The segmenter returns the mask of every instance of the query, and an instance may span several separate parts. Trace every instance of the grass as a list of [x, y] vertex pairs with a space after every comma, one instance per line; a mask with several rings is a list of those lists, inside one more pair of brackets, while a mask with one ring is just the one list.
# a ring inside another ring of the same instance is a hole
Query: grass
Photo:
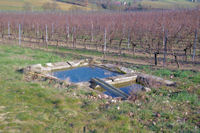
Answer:
[[24, 10], [24, 7], [26, 3], [30, 3], [29, 4], [33, 10], [34, 11], [41, 11], [43, 10], [42, 7], [44, 3], [50, 2], [50, 3], [54, 2], [58, 5], [61, 10], [64, 10], [67, 11], [65, 10], [78, 9], [76, 8], [80, 9], [85, 10], [90, 10], [90, 7], [84, 7], [76, 5], [74, 5], [66, 3], [56, 1], [52, 0], [0, 0], [0, 10], [7, 11], [20, 11]]
[[[194, 3], [190, 1], [186, 0], [157, 0], [153, 1], [149, 0], [144, 0], [140, 2], [135, 3], [138, 4], [140, 4], [145, 7], [152, 8], [156, 8], [161, 9], [161, 8], [165, 9], [169, 9], [184, 8], [194, 8], [199, 5], [200, 5], [199, 3]], [[131, 0], [117, 0], [120, 1], [132, 2]]]
[[[168, 88], [152, 89], [152, 91], [141, 95], [141, 97], [134, 102], [128, 101], [113, 103], [110, 104], [108, 100], [102, 99], [102, 100], [88, 98], [91, 96], [97, 97], [98, 93], [85, 88], [68, 87], [70, 88], [57, 89], [54, 84], [51, 84], [47, 81], [27, 81], [24, 75], [16, 71], [17, 70], [28, 65], [32, 64], [63, 61], [79, 58], [71, 54], [62, 55], [53, 53], [10, 45], [0, 45], [0, 117], [0, 132], [83, 132], [84, 128], [88, 132], [199, 132], [199, 112], [200, 106], [198, 89], [200, 84], [199, 82], [200, 73], [198, 72], [162, 69], [153, 69], [149, 66], [141, 66], [136, 68], [133, 66], [129, 66], [143, 72], [150, 73], [161, 76], [169, 80], [172, 73], [174, 76], [173, 80], [179, 83], [177, 88]], [[58, 51], [62, 52], [62, 48]]]
[[[103, 56], [103, 53], [102, 52], [98, 52], [93, 50], [79, 49], [75, 49], [64, 47], [58, 47], [57, 49], [62, 52], [74, 52], [72, 53], [76, 54], [74, 53], [79, 54], [91, 55], [98, 56]], [[54, 46], [49, 46], [49, 49], [53, 50], [57, 47]]]
[[154, 8], [160, 8], [169, 9], [184, 8], [194, 8], [198, 5], [200, 4], [198, 3], [196, 3], [190, 2], [186, 0], [161, 0], [163, 1], [159, 0], [161, 1], [142, 1], [141, 4], [143, 6]]
[[[94, 10], [98, 10], [98, 9], [94, 4], [90, 3], [89, 4], [87, 7], [76, 5], [71, 4], [69, 3], [61, 2], [53, 0], [0, 0], [0, 10], [3, 11], [23, 11], [26, 4], [27, 3], [29, 3], [31, 10], [36, 11], [42, 11], [42, 5], [45, 3], [50, 2], [50, 3], [54, 2], [58, 5], [60, 9], [65, 11], [70, 10], [74, 10], [78, 9], [85, 10], [89, 10], [93, 9]], [[136, 4], [140, 4], [145, 7], [158, 8], [170, 9], [175, 8], [193, 8], [200, 4], [196, 3], [193, 3], [186, 0], [163, 0], [153, 1], [145, 0], [141, 2], [137, 2]], [[132, 2], [131, 0], [119, 0], [122, 1]]]

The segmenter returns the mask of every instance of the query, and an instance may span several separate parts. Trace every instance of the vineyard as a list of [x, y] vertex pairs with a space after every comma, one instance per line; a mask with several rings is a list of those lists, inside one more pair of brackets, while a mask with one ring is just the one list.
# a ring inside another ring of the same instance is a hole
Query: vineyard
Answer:
[[11, 40], [16, 41], [17, 39], [19, 46], [23, 42], [27, 42], [27, 44], [32, 44], [32, 46], [45, 46], [48, 50], [48, 46], [62, 47], [76, 49], [84, 49], [102, 52], [105, 58], [108, 55], [115, 55], [120, 57], [125, 56], [129, 58], [135, 57], [148, 60], [154, 65], [166, 66], [170, 64], [175, 64], [178, 68], [182, 65], [187, 64], [200, 64], [200, 10], [177, 10], [175, 11], [162, 11], [140, 12], [121, 13], [101, 12], [80, 13], [82, 12], [61, 13], [0, 13], [0, 29], [1, 41]]
[[[166, 10], [134, 11], [130, 12], [120, 11], [83, 11], [55, 12], [0, 12], [0, 106], [0, 132], [31, 132], [35, 133], [52, 132], [104, 133], [155, 132], [192, 132], [196, 133], [200, 132], [200, 38], [200, 9], [188, 9]], [[110, 92], [121, 97], [113, 97], [106, 95]], [[97, 85], [104, 87], [107, 91], [100, 88]], [[127, 100], [120, 98], [128, 98]]]

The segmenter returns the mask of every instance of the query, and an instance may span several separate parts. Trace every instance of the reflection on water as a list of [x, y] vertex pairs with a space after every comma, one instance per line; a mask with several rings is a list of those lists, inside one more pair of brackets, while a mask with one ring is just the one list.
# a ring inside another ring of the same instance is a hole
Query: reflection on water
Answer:
[[[127, 94], [130, 95], [131, 93], [135, 93], [139, 92], [143, 90], [143, 86], [139, 84], [133, 84], [133, 85], [120, 88], [120, 90], [121, 90]], [[103, 93], [105, 94], [113, 97], [117, 97], [117, 96], [113, 94], [108, 92], [107, 90], [106, 92]]]
[[69, 70], [65, 70], [53, 72], [53, 76], [54, 76], [62, 80], [66, 80], [66, 79], [72, 82], [76, 83], [81, 82], [85, 82], [90, 80], [90, 79], [95, 77], [100, 78], [104, 78], [120, 75], [119, 73], [112, 72], [102, 68], [96, 67], [92, 67], [86, 66], [88, 67], [80, 67]]

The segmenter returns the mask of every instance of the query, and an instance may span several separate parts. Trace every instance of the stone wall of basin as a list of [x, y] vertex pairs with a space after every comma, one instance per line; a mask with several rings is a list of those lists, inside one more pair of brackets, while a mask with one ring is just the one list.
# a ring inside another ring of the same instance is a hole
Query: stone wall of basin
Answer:
[[[113, 77], [106, 78], [102, 79], [104, 81], [109, 84], [113, 85], [127, 83], [128, 82], [132, 82], [136, 81], [137, 77], [137, 75], [133, 73], [128, 73], [130, 74], [126, 74]], [[92, 82], [91, 83], [91, 87], [94, 88], [98, 88], [99, 86]]]
[[[145, 87], [154, 88], [158, 88], [162, 86], [175, 86], [176, 84], [176, 83], [171, 81], [162, 79], [162, 78], [151, 75], [141, 73], [137, 73], [137, 72], [131, 69], [124, 67], [111, 64], [103, 64], [100, 62], [99, 62], [92, 60], [84, 59], [86, 60], [79, 60], [62, 62], [52, 63], [47, 63], [43, 66], [40, 64], [32, 65], [25, 68], [22, 70], [26, 73], [27, 72], [31, 72], [38, 73], [42, 74], [48, 78], [49, 76], [52, 80], [53, 78], [58, 80], [60, 80], [50, 74], [52, 71], [65, 69], [69, 69], [84, 66], [93, 65], [115, 72], [119, 72], [124, 74], [122, 75], [116, 76], [103, 79], [106, 82], [112, 85], [116, 84], [120, 84], [126, 82], [136, 81], [136, 83], [144, 85]], [[64, 81], [62, 82], [66, 82], [70, 84], [68, 81]], [[90, 86], [96, 86], [94, 85], [90, 84], [92, 85]]]
[[41, 64], [37, 64], [29, 66], [24, 69], [26, 71], [30, 71], [40, 73], [46, 73], [57, 70], [68, 69], [82, 66], [86, 66], [89, 65], [89, 60], [79, 60], [75, 61], [68, 61], [64, 62], [50, 63], [46, 63], [43, 67]]

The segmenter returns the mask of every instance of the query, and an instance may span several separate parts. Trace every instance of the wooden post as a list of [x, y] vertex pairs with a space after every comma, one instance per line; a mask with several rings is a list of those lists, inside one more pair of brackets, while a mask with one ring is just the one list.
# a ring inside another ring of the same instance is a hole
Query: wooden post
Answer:
[[105, 27], [104, 40], [104, 48], [103, 53], [104, 51], [104, 55], [105, 57], [106, 50], [106, 46], [107, 42], [106, 44], [107, 36], [107, 31]]
[[52, 23], [52, 37], [53, 39], [54, 27], [54, 23]]
[[68, 39], [70, 36], [69, 26], [67, 24], [67, 33]]
[[120, 39], [118, 50], [119, 48], [119, 53], [120, 57], [122, 53], [122, 47], [121, 49], [122, 45], [123, 38]]
[[93, 26], [93, 21], [92, 24], [91, 34], [92, 40], [91, 38], [92, 43], [94, 41], [93, 36], [93, 31], [94, 27]]
[[39, 26], [37, 22], [37, 36], [39, 36]]
[[194, 63], [195, 59], [196, 51], [196, 46], [197, 34], [197, 28], [195, 31], [195, 36], [193, 48], [193, 55], [192, 60]]
[[128, 50], [130, 47], [130, 31], [128, 29], [128, 45], [127, 43], [128, 46]]
[[72, 36], [73, 48], [76, 48], [76, 27], [73, 27], [73, 32]]
[[175, 61], [177, 65], [178, 69], [180, 66], [178, 60], [178, 59], [177, 55], [174, 54]]
[[185, 61], [187, 61], [187, 48], [184, 49]]
[[21, 47], [21, 24], [19, 24], [19, 44]]
[[10, 22], [8, 22], [8, 37], [10, 37]]
[[72, 33], [72, 38], [73, 48], [75, 48], [75, 41], [74, 43], [75, 39], [74, 34], [75, 32], [75, 28], [73, 26]]
[[74, 27], [72, 27], [72, 43], [74, 39], [74, 34], [73, 36], [74, 32]]
[[46, 23], [45, 27], [46, 31], [46, 45], [48, 49], [48, 28]]
[[47, 25], [45, 25], [46, 33], [46, 44], [48, 41], [48, 29]]
[[155, 66], [157, 66], [157, 58], [158, 52], [156, 52], [154, 53], [155, 57], [154, 55], [155, 62]]
[[20, 24], [21, 37], [21, 40], [25, 41], [25, 37], [24, 28], [24, 23], [22, 21], [22, 24]]
[[166, 64], [166, 60], [167, 50], [167, 32], [163, 26], [163, 38], [164, 52], [163, 64], [163, 68]]
[[3, 25], [1, 22], [1, 31], [2, 29], [1, 34], [2, 40], [4, 36], [3, 30], [4, 32]]

